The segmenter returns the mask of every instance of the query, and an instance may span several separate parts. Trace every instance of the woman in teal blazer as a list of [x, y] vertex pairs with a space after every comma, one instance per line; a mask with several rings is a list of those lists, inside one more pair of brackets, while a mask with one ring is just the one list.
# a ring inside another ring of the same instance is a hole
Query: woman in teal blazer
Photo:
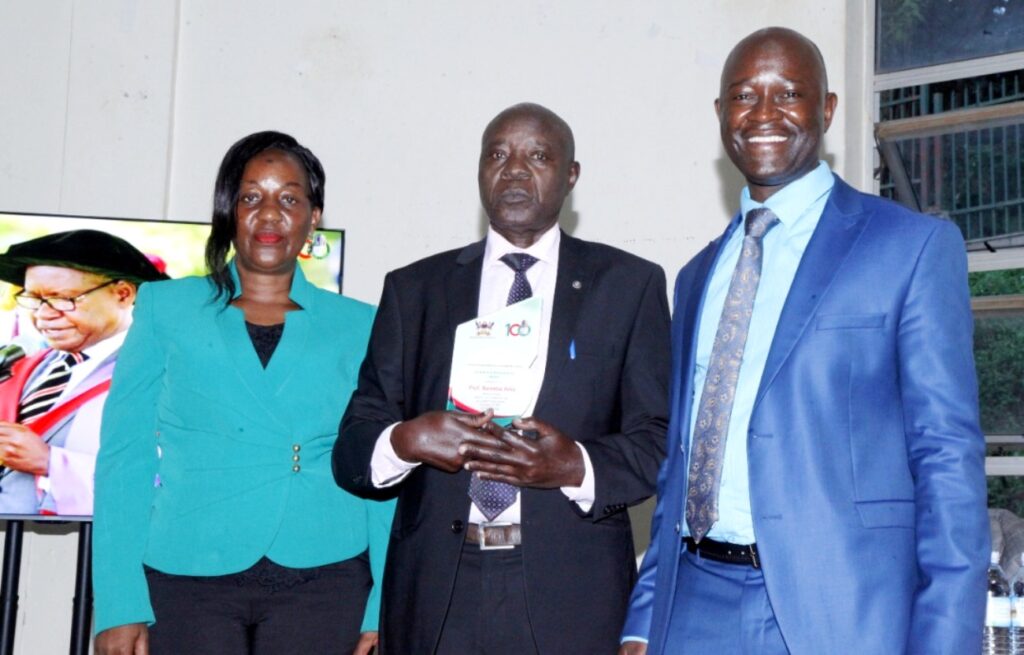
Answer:
[[[217, 178], [212, 232], [206, 248], [210, 276], [146, 285], [138, 298], [134, 323], [122, 349], [105, 409], [96, 471], [94, 573], [96, 653], [367, 653], [376, 642], [380, 582], [393, 505], [358, 499], [334, 485], [330, 452], [365, 350], [373, 315], [372, 307], [313, 287], [296, 265], [296, 257], [318, 224], [323, 206], [323, 170], [315, 156], [287, 135], [266, 131], [241, 139], [226, 155]], [[237, 254], [229, 264], [225, 259], [232, 244]]]

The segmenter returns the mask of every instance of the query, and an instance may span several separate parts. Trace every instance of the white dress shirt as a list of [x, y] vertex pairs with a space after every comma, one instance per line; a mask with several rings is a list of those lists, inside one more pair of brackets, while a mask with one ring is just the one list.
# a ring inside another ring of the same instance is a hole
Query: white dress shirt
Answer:
[[[543, 298], [537, 361], [530, 369], [535, 393], [523, 416], [530, 416], [535, 408], [546, 366], [551, 319], [551, 311], [555, 293], [561, 232], [555, 225], [528, 248], [522, 249], [516, 247], [491, 228], [487, 232], [478, 303], [478, 315], [490, 314], [506, 306], [508, 294], [515, 276], [514, 270], [499, 259], [507, 253], [524, 252], [538, 259], [525, 273], [534, 297]], [[374, 486], [381, 488], [395, 485], [420, 464], [407, 462], [398, 457], [391, 444], [391, 432], [397, 423], [385, 429], [377, 440], [371, 460], [371, 473]], [[593, 467], [586, 449], [577, 442], [583, 458], [585, 469], [584, 479], [580, 487], [562, 487], [561, 491], [584, 512], [589, 511], [595, 499], [595, 487]], [[521, 501], [518, 493], [515, 503], [495, 518], [495, 522], [521, 523]], [[481, 511], [469, 501], [467, 485], [467, 501], [470, 505], [470, 523], [483, 523], [487, 521]]]

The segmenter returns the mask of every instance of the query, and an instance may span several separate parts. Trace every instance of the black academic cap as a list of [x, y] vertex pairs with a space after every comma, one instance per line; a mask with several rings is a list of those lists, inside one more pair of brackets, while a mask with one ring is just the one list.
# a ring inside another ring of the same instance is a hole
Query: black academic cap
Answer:
[[0, 279], [20, 286], [24, 285], [26, 268], [35, 265], [64, 267], [140, 284], [144, 282], [169, 279], [167, 275], [159, 271], [145, 255], [125, 240], [102, 231], [92, 230], [75, 230], [51, 234], [11, 245], [5, 254], [0, 255]]

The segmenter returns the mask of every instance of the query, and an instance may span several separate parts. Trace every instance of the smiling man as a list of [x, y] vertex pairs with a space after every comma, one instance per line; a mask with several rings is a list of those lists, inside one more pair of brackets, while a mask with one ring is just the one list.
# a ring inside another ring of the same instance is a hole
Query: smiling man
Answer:
[[667, 461], [661, 475], [652, 536], [623, 633], [622, 653], [756, 653], [760, 655], [839, 653], [980, 653], [989, 542], [982, 438], [979, 428], [964, 244], [955, 225], [853, 190], [818, 159], [822, 139], [836, 112], [837, 97], [828, 91], [825, 66], [816, 45], [792, 30], [768, 27], [743, 39], [727, 57], [715, 106], [725, 152], [746, 180], [738, 213], [725, 232], [679, 271], [672, 337], [673, 387]]
[[100, 417], [119, 349], [130, 324], [138, 284], [166, 278], [144, 255], [124, 240], [99, 231], [80, 230], [53, 234], [13, 245], [0, 258], [0, 279], [24, 287], [14, 299], [49, 347], [13, 365], [11, 378], [0, 385], [0, 514], [33, 514], [92, 515], [93, 474], [98, 446]]
[[[491, 223], [484, 241], [417, 262], [387, 275], [367, 355], [334, 452], [335, 478], [344, 488], [363, 495], [398, 494], [384, 582], [380, 651], [385, 655], [419, 653], [512, 655], [613, 653], [636, 571], [627, 507], [650, 496], [663, 455], [668, 373], [668, 315], [663, 272], [658, 266], [610, 247], [575, 239], [557, 229], [558, 212], [580, 176], [571, 128], [548, 108], [523, 103], [502, 111], [484, 130], [478, 172], [480, 199]], [[542, 298], [538, 357], [529, 374], [534, 395], [516, 428], [532, 431], [533, 439], [503, 431], [490, 422], [490, 414], [468, 415], [445, 411], [456, 325], [531, 296]]]

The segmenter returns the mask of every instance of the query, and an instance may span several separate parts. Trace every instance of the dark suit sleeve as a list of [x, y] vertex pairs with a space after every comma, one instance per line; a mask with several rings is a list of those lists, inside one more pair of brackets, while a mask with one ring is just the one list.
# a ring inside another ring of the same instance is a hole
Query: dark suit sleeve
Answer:
[[372, 330], [367, 353], [360, 369], [358, 384], [340, 424], [339, 437], [334, 446], [332, 457], [333, 472], [336, 482], [349, 492], [363, 497], [380, 498], [393, 496], [398, 489], [382, 490], [374, 487], [370, 473], [370, 462], [376, 442], [384, 428], [408, 418], [403, 414], [404, 398], [402, 371], [403, 336], [401, 316], [393, 274], [388, 274]]
[[593, 465], [595, 480], [595, 500], [592, 510], [593, 520], [599, 520], [644, 500], [654, 493], [657, 474], [664, 458], [668, 407], [668, 383], [670, 363], [669, 316], [664, 271], [652, 265], [646, 280], [639, 288], [639, 296], [631, 331], [625, 335], [625, 358], [619, 381], [619, 402], [621, 414], [619, 432], [590, 438], [583, 442]]
[[983, 618], [989, 539], [984, 470], [984, 441], [978, 425], [975, 369], [972, 354], [972, 317], [966, 282], [966, 262], [962, 239], [954, 224], [941, 224], [920, 254], [900, 318], [898, 338], [899, 372], [907, 443], [915, 489], [917, 552], [919, 583], [913, 606], [907, 648], [908, 653], [954, 653], [977, 652]]

